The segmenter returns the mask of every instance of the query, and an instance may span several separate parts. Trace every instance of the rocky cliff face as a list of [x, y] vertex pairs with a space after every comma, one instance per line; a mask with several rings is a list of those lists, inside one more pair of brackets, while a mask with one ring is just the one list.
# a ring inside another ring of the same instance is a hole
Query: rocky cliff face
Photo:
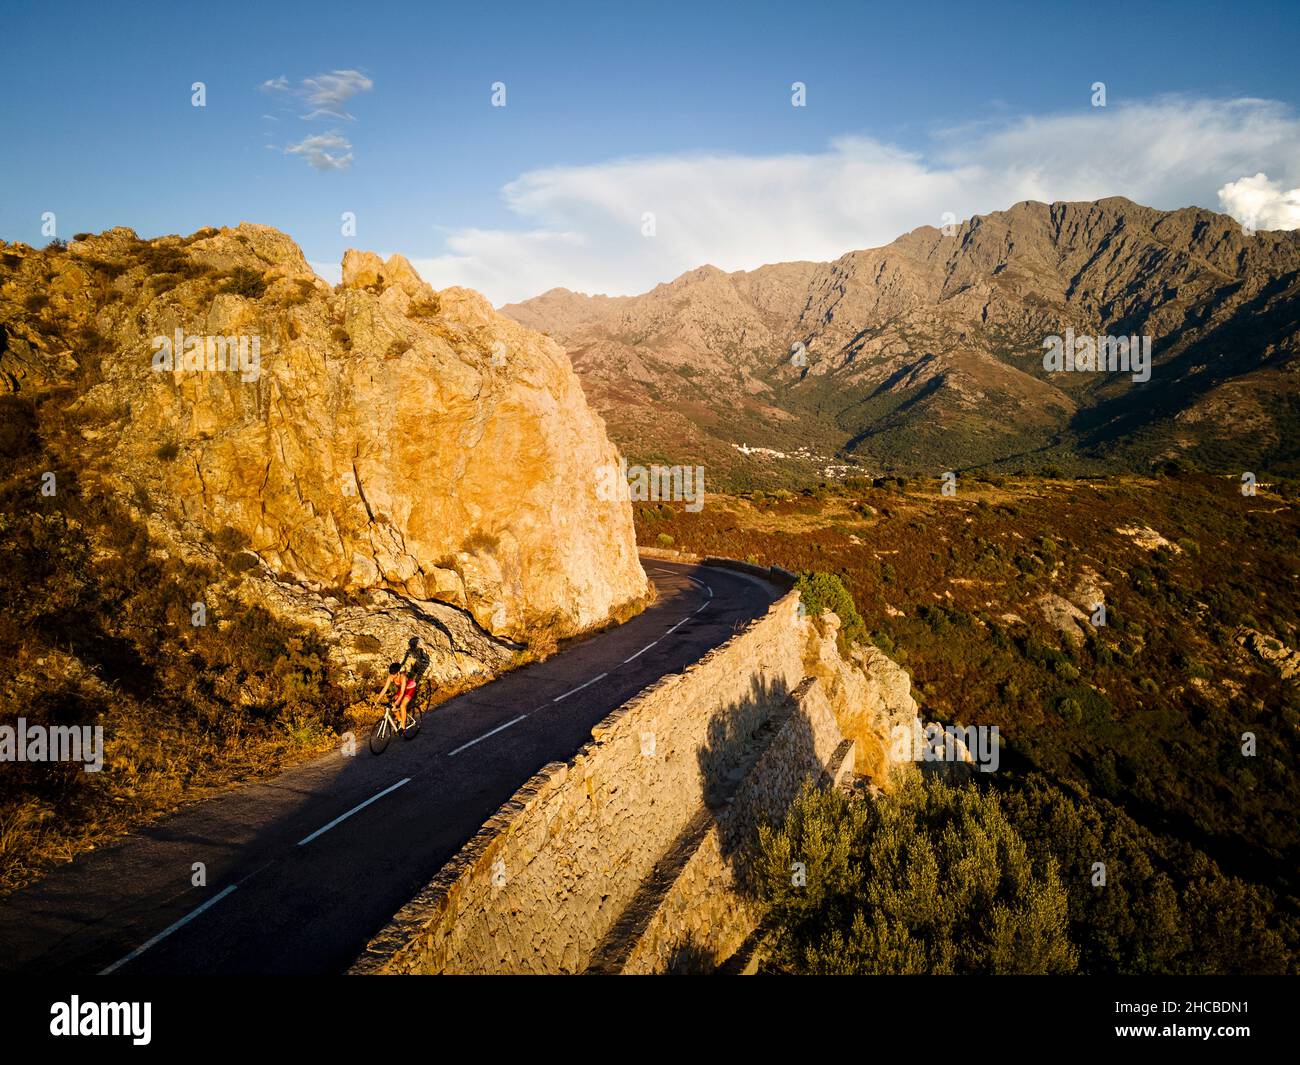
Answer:
[[[637, 297], [611, 299], [555, 290], [502, 311], [565, 342], [597, 408], [608, 416], [615, 439], [633, 455], [661, 452], [694, 456], [723, 472], [740, 464], [732, 444], [763, 445], [814, 467], [849, 456], [871, 469], [946, 469], [1056, 455], [1144, 466], [1154, 459], [1189, 455], [1207, 464], [1217, 461], [1294, 467], [1294, 403], [1300, 391], [1300, 232], [1244, 233], [1234, 219], [1196, 208], [1164, 212], [1112, 197], [1093, 203], [1021, 203], [1004, 212], [973, 218], [947, 233], [925, 226], [881, 248], [850, 252], [832, 263], [782, 263], [734, 274], [703, 266]], [[1149, 382], [1134, 382], [1128, 374], [1046, 373], [1043, 340], [1069, 328], [1079, 335], [1149, 335], [1155, 361]]]
[[267, 582], [262, 591], [290, 612], [303, 605], [328, 627], [348, 600], [379, 596], [381, 614], [400, 596], [442, 627], [487, 644], [569, 636], [637, 608], [648, 590], [636, 553], [629, 503], [596, 499], [597, 469], [618, 459], [559, 345], [495, 313], [480, 295], [457, 287], [435, 293], [404, 260], [349, 251], [337, 289], [316, 277], [290, 238], [265, 226], [247, 225], [146, 242], [121, 228], [41, 252], [19, 245], [0, 246], [0, 371], [9, 391], [49, 393], [77, 415], [84, 473], [136, 502], [160, 536], [197, 551], [213, 540], [244, 550], [247, 568]]
[[841, 622], [833, 612], [825, 612], [821, 617], [805, 619], [806, 643], [802, 653], [807, 675], [820, 679], [841, 733], [854, 741], [854, 772], [882, 788], [889, 788], [899, 773], [911, 772], [915, 765], [909, 758], [900, 760], [900, 754], [912, 752], [915, 740], [900, 750], [899, 735], [913, 736], [921, 727], [919, 707], [911, 693], [911, 679], [903, 668], [874, 646], [853, 645], [846, 660], [836, 645]]

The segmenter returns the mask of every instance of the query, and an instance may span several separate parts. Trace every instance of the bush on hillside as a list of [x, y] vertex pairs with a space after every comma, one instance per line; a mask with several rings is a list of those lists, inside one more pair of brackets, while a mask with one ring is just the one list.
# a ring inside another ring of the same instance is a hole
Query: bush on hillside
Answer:
[[267, 285], [261, 273], [248, 267], [241, 266], [234, 269], [228, 276], [222, 291], [251, 299], [260, 299], [265, 293]]
[[804, 571], [798, 578], [796, 587], [809, 614], [814, 617], [818, 617], [827, 610], [834, 612], [840, 619], [841, 625], [838, 638], [841, 651], [846, 652], [853, 642], [865, 642], [867, 638], [866, 626], [856, 607], [852, 596], [837, 575], [831, 573]]
[[874, 802], [806, 785], [781, 827], [763, 826], [751, 868], [752, 886], [767, 907], [772, 932], [766, 964], [771, 971], [798, 974], [1038, 974], [1074, 972], [1078, 955], [1068, 936], [1068, 899], [1053, 860], [1035, 861], [992, 791], [914, 780], [897, 793]]

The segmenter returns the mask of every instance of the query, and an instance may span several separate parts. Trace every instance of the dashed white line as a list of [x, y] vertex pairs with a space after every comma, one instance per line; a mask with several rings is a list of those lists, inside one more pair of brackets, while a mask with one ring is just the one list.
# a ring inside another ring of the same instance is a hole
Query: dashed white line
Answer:
[[485, 739], [513, 725], [526, 718], [528, 714], [523, 714], [503, 724], [449, 752], [448, 757], [453, 756], [471, 747]]
[[297, 846], [302, 846], [317, 838], [357, 812], [400, 787], [411, 781], [409, 777], [401, 780], [354, 807], [298, 842]]
[[646, 646], [628, 658], [623, 660], [624, 664], [629, 663], [659, 643], [660, 641], [656, 640]]
[[708, 604], [709, 603], [705, 602], [698, 607], [693, 613], [697, 613], [707, 608]]
[[175, 922], [124, 957], [101, 971], [99, 975], [103, 976], [111, 974], [124, 965], [138, 957], [153, 946], [198, 916], [235, 890], [236, 885], [232, 884]]
[[599, 675], [579, 686], [563, 694], [552, 699], [552, 703], [556, 703], [573, 694], [584, 689], [589, 686], [606, 677], [608, 672]]
[[690, 617], [683, 619], [669, 629], [665, 634], [665, 636], [670, 634], [686, 622]]

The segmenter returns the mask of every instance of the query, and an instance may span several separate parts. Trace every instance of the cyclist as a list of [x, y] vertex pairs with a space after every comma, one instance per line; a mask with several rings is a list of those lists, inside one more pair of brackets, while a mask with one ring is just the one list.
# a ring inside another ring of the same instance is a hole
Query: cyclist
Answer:
[[394, 708], [397, 713], [400, 728], [404, 730], [406, 723], [406, 711], [415, 693], [418, 682], [423, 676], [429, 666], [429, 658], [422, 648], [418, 637], [412, 636], [408, 642], [408, 646], [401, 662], [389, 664], [389, 676], [379, 695], [380, 701], [388, 691], [390, 684], [395, 685]]
[[399, 663], [391, 663], [388, 670], [389, 675], [385, 681], [384, 685], [377, 697], [377, 701], [382, 702], [389, 689], [390, 685], [395, 685], [395, 691], [393, 697], [393, 706], [399, 720], [399, 729], [404, 729], [406, 721], [406, 709], [414, 693], [416, 685], [415, 679], [407, 676], [403, 671], [403, 665]]
[[403, 673], [417, 683], [423, 680], [430, 664], [430, 658], [421, 646], [419, 637], [413, 636], [408, 642], [408, 646], [401, 663]]

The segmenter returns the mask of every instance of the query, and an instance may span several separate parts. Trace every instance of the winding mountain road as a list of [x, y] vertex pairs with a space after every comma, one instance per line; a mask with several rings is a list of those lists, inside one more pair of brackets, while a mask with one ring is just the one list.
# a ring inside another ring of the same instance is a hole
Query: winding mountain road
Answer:
[[[739, 625], [762, 613], [778, 594], [775, 588], [733, 571], [644, 559], [659, 596], [653, 606], [626, 623], [576, 643], [546, 661], [532, 664], [449, 701], [425, 717], [421, 733], [409, 743], [396, 739], [381, 758], [371, 755], [362, 737], [355, 757], [332, 752], [262, 783], [242, 786], [177, 811], [118, 842], [51, 871], [40, 881], [0, 901], [0, 972], [40, 975], [143, 974], [326, 974], [343, 972], [376, 933], [529, 777], [549, 761], [568, 759], [590, 738], [590, 728], [617, 706], [664, 675], [678, 672], [733, 635]], [[194, 863], [205, 864], [207, 887], [191, 887]]]

